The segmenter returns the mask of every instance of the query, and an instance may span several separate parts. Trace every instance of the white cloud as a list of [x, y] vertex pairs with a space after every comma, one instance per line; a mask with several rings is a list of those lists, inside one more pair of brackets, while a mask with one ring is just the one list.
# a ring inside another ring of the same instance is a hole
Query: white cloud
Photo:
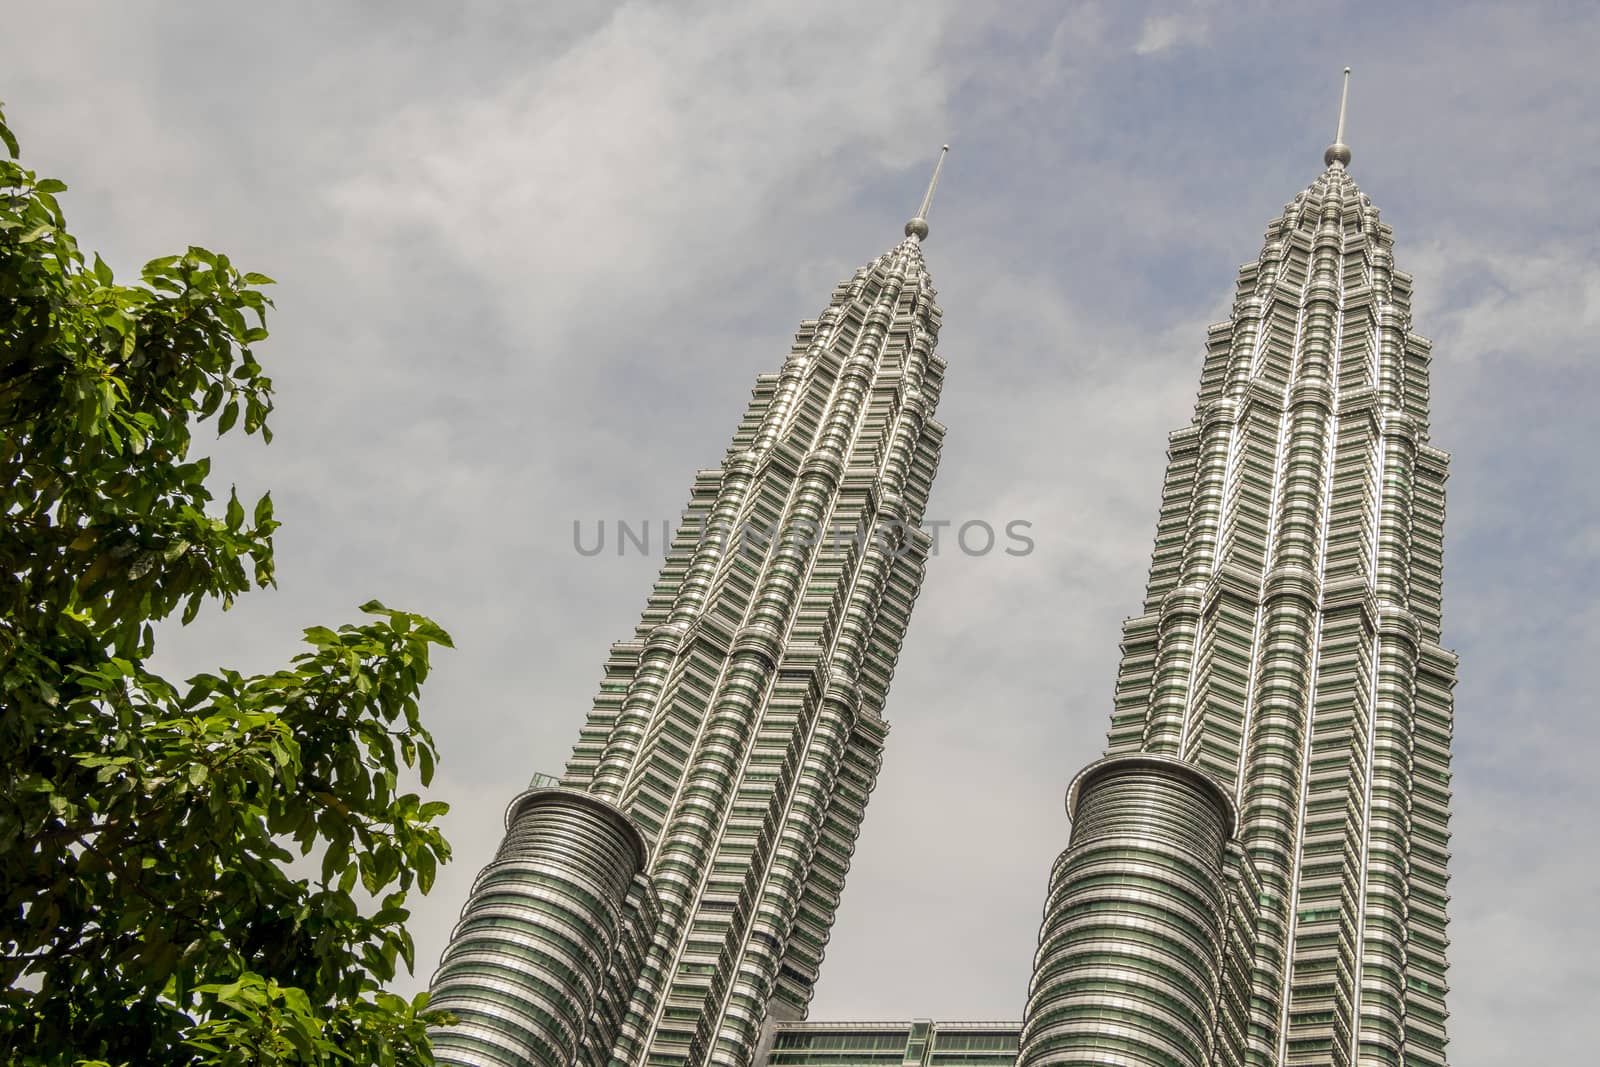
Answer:
[[1182, 14], [1171, 13], [1147, 16], [1141, 23], [1133, 50], [1136, 55], [1145, 56], [1162, 54], [1180, 46], [1192, 46], [1204, 43], [1208, 30], [1208, 21], [1198, 13], [1191, 12]]
[[1532, 353], [1535, 365], [1544, 371], [1592, 364], [1600, 345], [1592, 330], [1600, 324], [1600, 258], [1589, 244], [1576, 245], [1564, 240], [1513, 250], [1460, 235], [1404, 251], [1404, 268], [1418, 279], [1415, 318], [1421, 327], [1445, 342], [1451, 364], [1478, 364], [1513, 353]]
[[[376, 127], [361, 153], [368, 166], [330, 191], [341, 216], [354, 227], [352, 250], [401, 226], [419, 229], [495, 292], [522, 339], [547, 347], [549, 332], [593, 314], [649, 315], [682, 297], [702, 277], [737, 274], [746, 267], [727, 253], [769, 220], [779, 233], [802, 212], [834, 213], [848, 189], [834, 177], [931, 157], [944, 130], [945, 80], [935, 63], [943, 13], [931, 6], [915, 21], [870, 17], [848, 4], [724, 8], [685, 18], [681, 11], [630, 3], [568, 51], [472, 98], [414, 103]], [[841, 20], [857, 21], [858, 46], [841, 51], [833, 37]]]

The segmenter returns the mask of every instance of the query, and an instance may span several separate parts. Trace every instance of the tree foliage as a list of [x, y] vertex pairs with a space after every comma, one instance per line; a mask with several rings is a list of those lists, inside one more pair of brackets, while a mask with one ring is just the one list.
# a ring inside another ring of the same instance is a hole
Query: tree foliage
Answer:
[[432, 646], [451, 642], [431, 620], [369, 602], [363, 624], [306, 630], [307, 650], [279, 672], [252, 677], [224, 669], [176, 685], [146, 670], [158, 623], [273, 582], [272, 501], [213, 500], [208, 459], [195, 456], [191, 434], [201, 422], [270, 439], [271, 384], [252, 351], [266, 337], [267, 277], [236, 270], [226, 256], [196, 248], [146, 264], [137, 283], [120, 285], [98, 254], [88, 263], [67, 230], [57, 197], [66, 187], [20, 167], [16, 141], [0, 120], [0, 592], [0, 1047], [19, 1063], [246, 1064], [429, 1064], [424, 995], [411, 1002], [380, 991], [399, 963], [414, 966], [405, 902], [413, 887], [425, 893], [450, 849], [433, 822], [446, 808], [400, 790], [406, 766], [430, 782], [436, 750], [416, 704]]

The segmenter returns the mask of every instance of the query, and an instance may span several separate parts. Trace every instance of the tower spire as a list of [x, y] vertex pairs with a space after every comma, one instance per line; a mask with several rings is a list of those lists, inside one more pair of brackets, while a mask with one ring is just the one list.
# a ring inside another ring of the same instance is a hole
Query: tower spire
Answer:
[[1332, 167], [1337, 166], [1344, 167], [1348, 165], [1351, 159], [1351, 150], [1344, 140], [1348, 96], [1351, 68], [1347, 66], [1344, 70], [1343, 87], [1335, 140], [1325, 151], [1324, 158], [1325, 165]]
[[929, 232], [927, 217], [939, 179], [943, 163], [950, 147], [947, 143], [942, 148], [925, 195], [916, 215], [906, 223], [904, 232], [909, 237], [915, 237], [919, 240], [926, 239]]

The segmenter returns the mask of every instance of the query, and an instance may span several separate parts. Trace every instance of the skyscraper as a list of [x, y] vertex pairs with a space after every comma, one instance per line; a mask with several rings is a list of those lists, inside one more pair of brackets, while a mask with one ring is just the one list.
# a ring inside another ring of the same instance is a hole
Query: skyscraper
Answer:
[[1173, 433], [1144, 608], [1125, 623], [1107, 756], [1079, 774], [1068, 790], [1071, 842], [1053, 868], [1020, 1043], [1019, 1065], [1443, 1065], [1450, 738], [1456, 661], [1439, 643], [1446, 454], [1429, 444], [1429, 342], [1410, 331], [1411, 278], [1394, 268], [1391, 230], [1349, 175], [1343, 105], [1322, 174], [1269, 226], [1260, 258], [1240, 270], [1231, 319], [1209, 329], [1198, 402], [1191, 422]]
[[780, 373], [761, 376], [721, 467], [697, 473], [684, 517], [633, 637], [613, 645], [597, 698], [559, 784], [531, 789], [511, 802], [503, 844], [477, 880], [433, 983], [433, 1006], [456, 1013], [462, 1024], [433, 1034], [439, 1063], [469, 1065], [748, 1065], [769, 1021], [803, 1017], [884, 745], [884, 701], [932, 540], [920, 527], [945, 428], [933, 418], [946, 365], [935, 353], [941, 315], [921, 251], [943, 152], [921, 207], [898, 244], [839, 285], [819, 319], [803, 323]]

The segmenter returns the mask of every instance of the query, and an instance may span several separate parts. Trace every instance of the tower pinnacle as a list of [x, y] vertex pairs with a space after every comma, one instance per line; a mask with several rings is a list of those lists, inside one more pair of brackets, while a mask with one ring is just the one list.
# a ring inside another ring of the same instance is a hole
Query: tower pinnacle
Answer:
[[916, 215], [906, 223], [904, 231], [908, 237], [916, 237], [919, 241], [927, 238], [929, 231], [927, 217], [937, 185], [944, 160], [949, 150], [949, 145], [945, 144], [942, 148], [934, 169], [932, 177], [920, 207]]
[[1331, 167], [1337, 166], [1344, 167], [1348, 165], [1351, 159], [1351, 150], [1344, 140], [1347, 103], [1351, 68], [1347, 66], [1344, 70], [1344, 81], [1335, 140], [1325, 151], [1324, 158], [1325, 165]]

